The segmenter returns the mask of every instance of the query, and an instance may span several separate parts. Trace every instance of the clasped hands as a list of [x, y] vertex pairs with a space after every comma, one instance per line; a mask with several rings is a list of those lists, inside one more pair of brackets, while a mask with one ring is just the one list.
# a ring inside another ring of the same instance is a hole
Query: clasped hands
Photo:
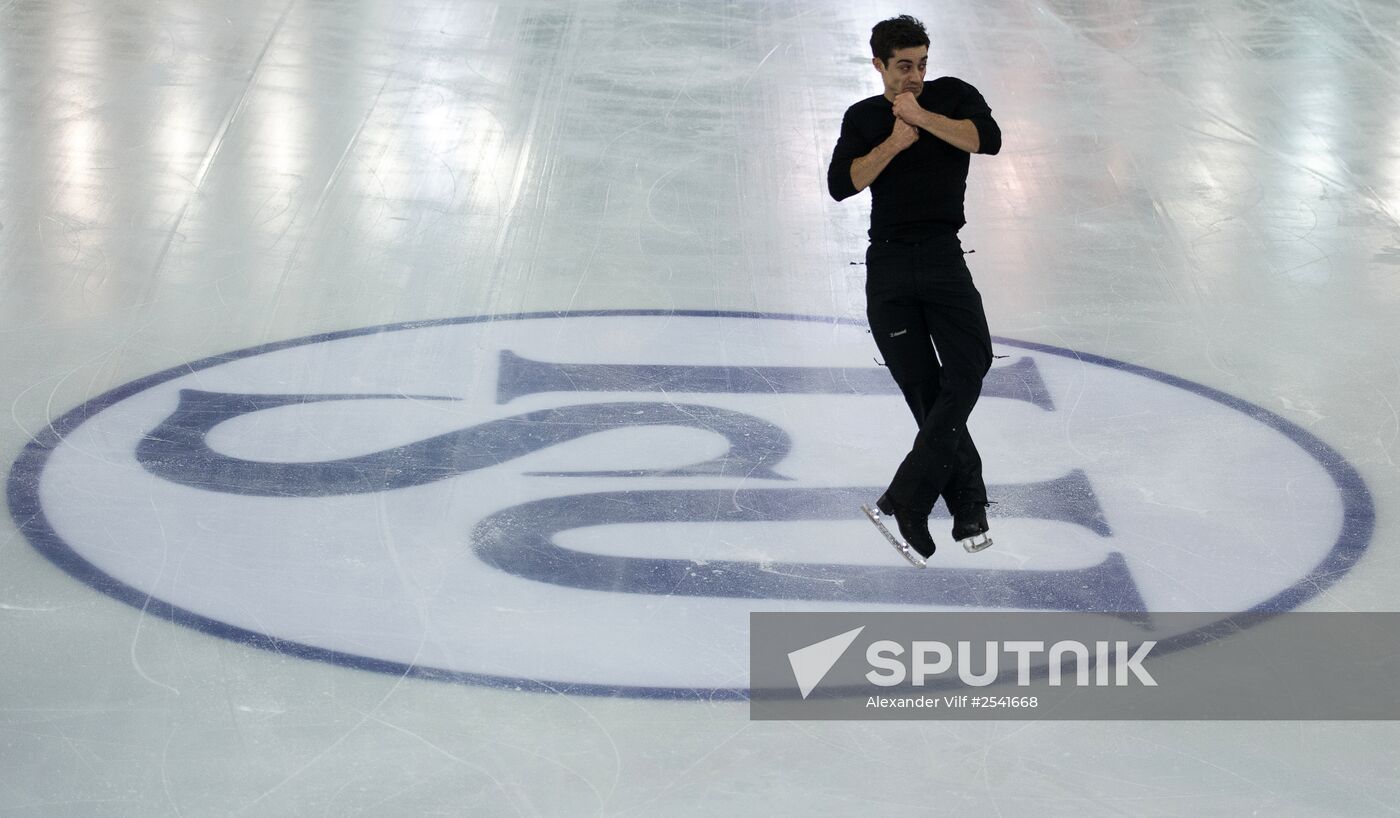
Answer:
[[893, 104], [893, 112], [896, 117], [890, 139], [900, 151], [915, 143], [920, 136], [918, 122], [927, 113], [919, 104], [915, 95], [910, 92], [904, 92], [897, 95]]

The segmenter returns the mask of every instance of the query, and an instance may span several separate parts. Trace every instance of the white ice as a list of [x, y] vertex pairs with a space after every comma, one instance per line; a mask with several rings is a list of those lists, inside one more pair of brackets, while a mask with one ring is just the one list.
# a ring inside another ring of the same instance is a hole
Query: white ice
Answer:
[[[824, 176], [845, 106], [880, 90], [866, 44], [874, 21], [905, 11], [923, 18], [933, 38], [929, 75], [956, 74], [981, 89], [1006, 135], [1001, 155], [973, 157], [964, 239], [1011, 390], [1032, 365], [1054, 405], [987, 396], [971, 420], [995, 486], [1043, 485], [1082, 471], [1108, 529], [1022, 514], [1009, 487], [989, 552], [964, 554], [935, 519], [940, 551], [927, 571], [1086, 569], [1120, 553], [1150, 610], [1247, 610], [1293, 588], [1308, 611], [1383, 611], [1396, 608], [1400, 413], [1400, 8], [1387, 0], [1175, 2], [657, 3], [576, 0], [277, 3], [0, 0], [0, 392], [11, 512], [0, 538], [0, 813], [20, 815], [705, 815], [918, 813], [960, 815], [1382, 815], [1400, 812], [1400, 730], [1391, 722], [758, 722], [734, 693], [747, 683], [749, 610], [967, 610], [967, 599], [841, 596], [847, 572], [910, 588], [912, 571], [862, 518], [735, 522], [764, 491], [881, 487], [913, 431], [900, 397], [882, 384], [862, 322], [867, 197], [833, 203]], [[396, 451], [356, 474], [417, 473], [417, 483], [318, 497], [301, 470], [260, 494], [154, 479], [136, 449], [180, 403], [180, 388], [208, 393], [378, 395], [248, 412], [209, 432], [212, 451], [255, 464], [333, 461]], [[558, 532], [553, 544], [619, 573], [615, 589], [569, 586], [567, 560], [541, 581], [485, 565], [480, 545], [524, 525], [501, 510], [580, 494], [617, 492], [592, 510], [666, 488], [704, 494], [714, 506]], [[680, 390], [639, 365], [875, 372], [872, 388], [814, 395]], [[570, 387], [501, 397], [505, 351], [565, 372]], [[415, 443], [497, 422], [475, 467], [431, 461]], [[419, 324], [213, 363], [226, 352], [407, 321]], [[752, 598], [689, 592], [752, 580], [826, 596]], [[627, 567], [658, 556], [686, 563], [668, 590]], [[655, 411], [666, 423], [569, 431]], [[612, 310], [649, 314], [513, 320], [508, 316]], [[981, 589], [1031, 608], [1054, 601], [1009, 595], [1010, 582]], [[657, 474], [718, 461], [709, 473]], [[1375, 513], [1346, 518], [1364, 494]], [[532, 434], [570, 438], [532, 449]]]

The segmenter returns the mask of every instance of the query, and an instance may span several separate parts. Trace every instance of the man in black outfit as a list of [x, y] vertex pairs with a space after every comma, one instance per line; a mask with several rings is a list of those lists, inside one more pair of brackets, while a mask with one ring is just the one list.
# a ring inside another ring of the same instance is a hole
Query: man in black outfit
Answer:
[[883, 79], [885, 93], [857, 102], [846, 111], [828, 173], [829, 192], [838, 202], [870, 187], [872, 198], [866, 285], [868, 324], [887, 366], [919, 425], [918, 434], [884, 495], [876, 503], [882, 513], [892, 514], [906, 543], [926, 558], [936, 550], [927, 521], [940, 495], [954, 518], [953, 537], [973, 551], [988, 544], [986, 514], [987, 498], [980, 457], [966, 426], [992, 359], [990, 335], [980, 295], [970, 276], [957, 233], [965, 223], [964, 200], [970, 153], [997, 154], [1001, 145], [1001, 132], [982, 96], [972, 85], [950, 76], [925, 83], [929, 39], [920, 21], [906, 15], [879, 22], [872, 31], [873, 64]]

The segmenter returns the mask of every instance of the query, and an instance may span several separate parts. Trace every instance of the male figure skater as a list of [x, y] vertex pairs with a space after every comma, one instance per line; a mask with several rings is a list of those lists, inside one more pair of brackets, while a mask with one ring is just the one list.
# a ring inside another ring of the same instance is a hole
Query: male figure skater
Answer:
[[[986, 515], [987, 498], [980, 457], [966, 426], [992, 359], [990, 336], [980, 294], [965, 263], [957, 231], [965, 224], [964, 201], [970, 153], [997, 154], [1002, 134], [981, 94], [972, 85], [951, 76], [925, 82], [930, 40], [921, 22], [905, 15], [877, 23], [871, 32], [872, 63], [883, 79], [884, 93], [858, 102], [847, 109], [828, 172], [829, 192], [840, 201], [870, 187], [872, 199], [866, 286], [868, 322], [877, 346], [920, 427], [912, 446], [876, 505], [881, 513], [893, 516], [907, 547], [900, 550], [918, 567], [926, 564], [907, 553], [910, 547], [925, 559], [936, 551], [927, 520], [940, 495], [954, 519], [953, 537], [972, 552], [990, 545]], [[865, 509], [883, 530], [877, 516]]]

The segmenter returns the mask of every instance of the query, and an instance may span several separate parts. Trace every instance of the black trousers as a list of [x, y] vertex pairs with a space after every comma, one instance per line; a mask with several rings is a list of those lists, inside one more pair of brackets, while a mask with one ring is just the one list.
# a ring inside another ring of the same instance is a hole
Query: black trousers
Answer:
[[954, 234], [913, 245], [874, 241], [867, 251], [867, 319], [880, 352], [920, 428], [888, 488], [888, 496], [900, 505], [929, 513], [941, 495], [950, 512], [987, 502], [981, 459], [966, 424], [981, 392], [982, 382], [992, 362], [991, 340], [981, 298], [964, 260], [960, 242]]

